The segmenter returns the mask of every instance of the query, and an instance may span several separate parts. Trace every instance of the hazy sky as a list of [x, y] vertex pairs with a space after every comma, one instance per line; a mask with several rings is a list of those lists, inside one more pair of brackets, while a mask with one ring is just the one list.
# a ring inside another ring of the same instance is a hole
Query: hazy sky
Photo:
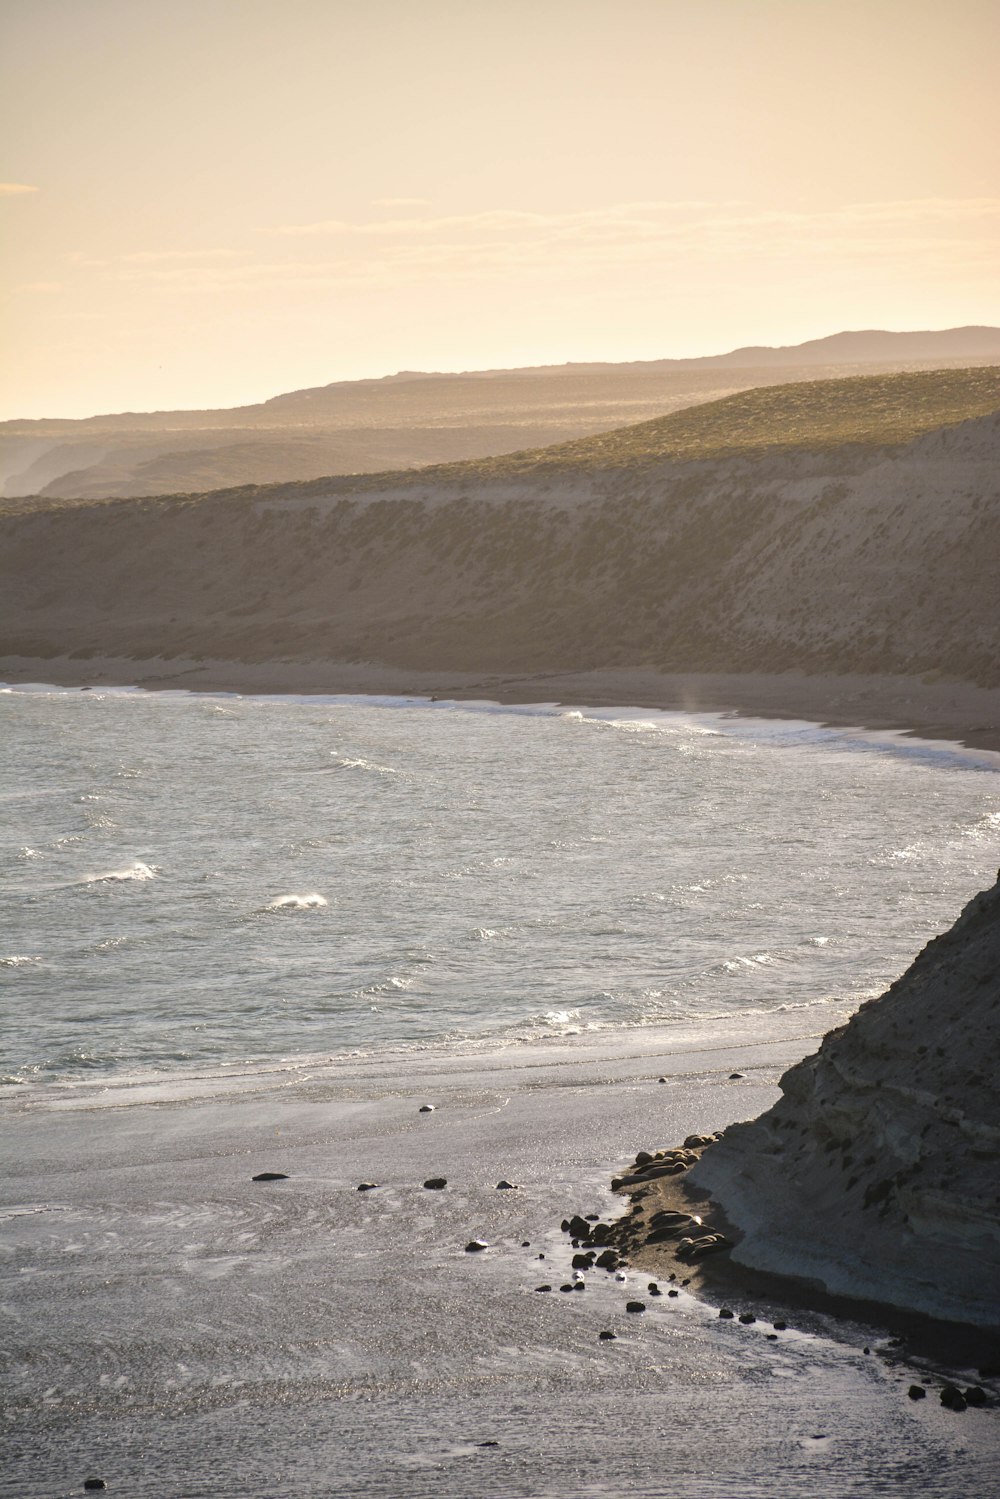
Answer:
[[849, 327], [917, 328], [1000, 322], [1000, 9], [998, 0], [277, 0], [4, 0], [2, 20], [0, 203], [6, 295], [0, 417], [237, 404], [293, 388], [408, 368], [454, 369], [707, 353], [750, 342], [787, 343]]

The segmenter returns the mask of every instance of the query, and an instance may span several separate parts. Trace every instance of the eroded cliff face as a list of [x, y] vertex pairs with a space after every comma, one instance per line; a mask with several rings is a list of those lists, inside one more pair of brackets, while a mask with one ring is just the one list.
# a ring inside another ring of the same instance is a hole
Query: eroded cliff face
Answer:
[[703, 1155], [689, 1180], [710, 1192], [742, 1234], [732, 1258], [750, 1267], [816, 1281], [833, 1294], [876, 1300], [941, 1318], [997, 1327], [1000, 1319], [1000, 879], [994, 887], [973, 898], [951, 930], [932, 941], [884, 995], [864, 1005], [847, 1025], [827, 1035], [818, 1051], [784, 1074], [781, 1101], [755, 1121], [731, 1126]]

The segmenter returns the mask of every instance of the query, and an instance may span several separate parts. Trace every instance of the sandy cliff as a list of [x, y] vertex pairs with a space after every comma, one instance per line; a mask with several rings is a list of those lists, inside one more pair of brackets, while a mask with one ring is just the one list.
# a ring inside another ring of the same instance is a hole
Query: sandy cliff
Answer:
[[[580, 671], [627, 666], [681, 672], [935, 673], [988, 687], [1000, 685], [1000, 615], [996, 595], [996, 559], [1000, 552], [1000, 413], [936, 428], [908, 441], [854, 441], [852, 435], [876, 399], [889, 401], [878, 427], [895, 434], [928, 388], [903, 375], [901, 386], [849, 381], [757, 392], [567, 448], [433, 471], [124, 502], [10, 502], [0, 521], [0, 655], [47, 658], [65, 654], [255, 662], [366, 661], [404, 668], [478, 672]], [[992, 372], [964, 372], [961, 397], [1000, 405], [1000, 385]], [[954, 417], [953, 383], [923, 425]], [[840, 400], [836, 442], [825, 437]], [[782, 419], [797, 441], [774, 438]]]
[[970, 902], [952, 929], [932, 942], [883, 996], [864, 1005], [846, 1026], [827, 1035], [819, 1051], [784, 1074], [782, 1099], [758, 1120], [728, 1128], [690, 1173], [690, 1184], [708, 1191], [742, 1233], [732, 1258], [748, 1267], [817, 1282], [833, 1294], [878, 1301], [952, 1320], [1000, 1328], [1000, 1095], [995, 1082], [1000, 1053], [1000, 881]]

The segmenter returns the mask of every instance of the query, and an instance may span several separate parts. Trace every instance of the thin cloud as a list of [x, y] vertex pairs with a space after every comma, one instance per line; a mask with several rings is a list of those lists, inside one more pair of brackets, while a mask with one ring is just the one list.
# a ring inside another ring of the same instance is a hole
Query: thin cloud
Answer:
[[176, 250], [142, 251], [125, 254], [121, 258], [124, 263], [145, 264], [152, 264], [164, 262], [176, 262], [235, 259], [245, 257], [250, 251], [225, 248], [212, 248], [196, 250]]
[[40, 190], [37, 186], [17, 183], [0, 183], [0, 196], [11, 196], [38, 193]]
[[683, 274], [693, 261], [724, 266], [748, 262], [874, 268], [900, 260], [955, 274], [984, 263], [996, 253], [1000, 230], [1000, 198], [907, 200], [854, 204], [814, 210], [755, 209], [744, 203], [710, 204], [698, 201], [624, 203], [560, 214], [496, 208], [473, 214], [363, 221], [329, 220], [307, 225], [289, 225], [270, 232], [288, 254], [259, 260], [183, 253], [174, 256], [134, 255], [112, 275], [193, 290], [244, 289], [388, 288], [433, 282], [562, 277], [570, 273], [627, 274], [646, 266], [648, 274]]

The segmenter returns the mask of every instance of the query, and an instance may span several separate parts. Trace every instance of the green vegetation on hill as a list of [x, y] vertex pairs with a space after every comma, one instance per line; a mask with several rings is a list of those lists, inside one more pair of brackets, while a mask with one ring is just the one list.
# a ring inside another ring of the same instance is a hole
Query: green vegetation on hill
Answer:
[[544, 449], [463, 465], [463, 470], [501, 475], [531, 471], [543, 467], [579, 467], [618, 468], [664, 460], [697, 461], [756, 454], [766, 449], [827, 449], [850, 444], [885, 446], [902, 444], [937, 428], [988, 414], [1000, 407], [1000, 366], [968, 369], [906, 372], [769, 386], [753, 389], [610, 432]]
[[[209, 492], [218, 498], [306, 498], [318, 495], [352, 494], [442, 483], [467, 485], [492, 480], [565, 475], [584, 470], [623, 470], [665, 461], [701, 462], [793, 451], [821, 451], [850, 446], [889, 447], [904, 444], [934, 430], [1000, 410], [1000, 365], [859, 376], [752, 388], [718, 400], [697, 404], [647, 421], [547, 447], [496, 456], [406, 470], [334, 475], [318, 479], [243, 486]], [[125, 503], [146, 505], [207, 499], [204, 493], [129, 500], [109, 499], [82, 501], [42, 497], [0, 502], [0, 512], [59, 508], [81, 504]]]

